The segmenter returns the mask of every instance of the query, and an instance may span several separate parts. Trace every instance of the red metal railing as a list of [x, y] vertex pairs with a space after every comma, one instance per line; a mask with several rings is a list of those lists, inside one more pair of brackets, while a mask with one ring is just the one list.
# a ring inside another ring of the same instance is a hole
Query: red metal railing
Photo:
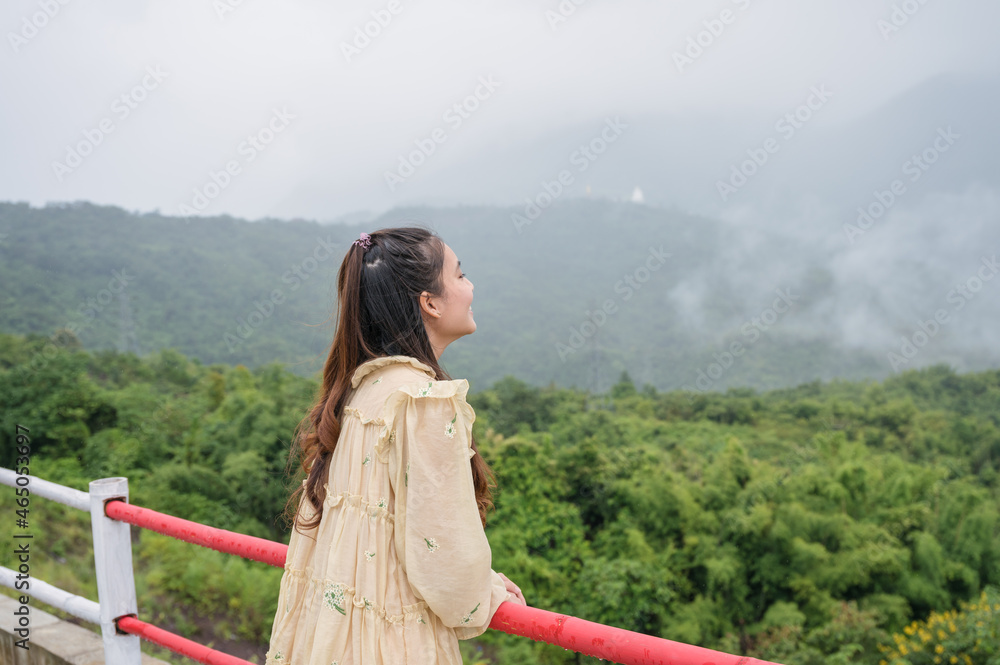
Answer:
[[[489, 628], [550, 643], [591, 656], [626, 665], [779, 665], [753, 658], [737, 656], [605, 625], [541, 609], [505, 602], [498, 607]], [[287, 552], [286, 545], [201, 524], [130, 504], [119, 498], [105, 501], [105, 514], [110, 518], [219, 551], [283, 568]], [[213, 650], [127, 615], [116, 622], [120, 629], [209, 665], [252, 665], [247, 661]]]
[[210, 648], [165, 630], [159, 628], [130, 615], [125, 615], [116, 620], [117, 627], [124, 632], [136, 635], [148, 641], [207, 665], [254, 665], [248, 661]]
[[280, 568], [284, 567], [287, 550], [287, 545], [269, 540], [216, 528], [169, 515], [128, 503], [120, 499], [111, 499], [105, 503], [105, 513], [108, 517], [185, 541], [196, 544], [228, 554], [232, 554]]

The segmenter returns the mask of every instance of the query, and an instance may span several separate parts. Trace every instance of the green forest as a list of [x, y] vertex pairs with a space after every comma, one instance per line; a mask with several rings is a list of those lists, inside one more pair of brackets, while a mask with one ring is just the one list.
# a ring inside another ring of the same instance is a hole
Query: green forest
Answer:
[[[509, 374], [488, 387], [474, 385], [468, 399], [477, 413], [474, 429], [481, 453], [497, 474], [499, 486], [487, 528], [495, 568], [517, 583], [531, 606], [665, 638], [791, 665], [964, 663], [997, 665], [1000, 653], [1000, 370], [959, 374], [947, 365], [935, 365], [874, 382], [819, 381], [763, 392], [748, 387], [701, 393], [640, 388], [623, 372], [607, 393], [534, 387]], [[91, 479], [128, 476], [131, 502], [186, 519], [286, 543], [289, 532], [278, 515], [301, 476], [285, 476], [291, 435], [319, 385], [275, 362], [256, 367], [206, 364], [169, 349], [142, 356], [129, 352], [83, 349], [74, 334], [0, 334], [0, 464], [11, 468], [17, 425], [31, 429], [31, 475], [86, 491]], [[281, 570], [133, 528], [139, 618], [254, 662], [263, 662], [278, 595]], [[37, 547], [32, 574], [68, 591], [97, 600], [88, 515], [35, 497], [31, 505]], [[466, 663], [590, 663], [598, 660], [527, 639], [492, 631], [461, 644]], [[143, 642], [143, 650], [174, 663], [189, 663]], [[14, 511], [14, 492], [9, 487], [0, 493], [2, 508]]]

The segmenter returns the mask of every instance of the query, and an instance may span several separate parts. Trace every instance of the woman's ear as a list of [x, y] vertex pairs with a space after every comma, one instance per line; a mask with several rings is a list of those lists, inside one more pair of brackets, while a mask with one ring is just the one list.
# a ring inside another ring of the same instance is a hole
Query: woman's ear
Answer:
[[433, 297], [426, 291], [421, 293], [419, 300], [422, 313], [432, 317], [439, 318], [441, 315], [436, 305], [436, 302]]

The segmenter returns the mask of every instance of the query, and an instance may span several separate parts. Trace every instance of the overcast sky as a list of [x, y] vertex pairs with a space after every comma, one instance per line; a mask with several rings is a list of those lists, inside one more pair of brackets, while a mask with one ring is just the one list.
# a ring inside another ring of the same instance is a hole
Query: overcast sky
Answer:
[[[418, 176], [391, 191], [385, 178], [416, 145], [444, 137], [419, 170], [442, 172], [509, 144], [528, 145], [567, 125], [617, 116], [627, 119], [654, 113], [732, 114], [739, 109], [777, 114], [804, 102], [804, 92], [822, 82], [838, 92], [838, 103], [824, 110], [823, 123], [848, 122], [935, 74], [996, 72], [1000, 4], [992, 0], [849, 0], [585, 1], [578, 7], [571, 1], [398, 0], [355, 3], [348, 9], [321, 2], [248, 0], [103, 1], [5, 0], [0, 11], [4, 42], [0, 50], [0, 200], [32, 202], [84, 200], [173, 215], [203, 207], [202, 214], [328, 220], [360, 208], [376, 210], [422, 200]], [[346, 193], [322, 203], [298, 193], [326, 189]], [[699, 35], [704, 48], [686, 63], [677, 59]], [[465, 118], [448, 113], [472, 95]], [[366, 26], [373, 37], [356, 40]]]

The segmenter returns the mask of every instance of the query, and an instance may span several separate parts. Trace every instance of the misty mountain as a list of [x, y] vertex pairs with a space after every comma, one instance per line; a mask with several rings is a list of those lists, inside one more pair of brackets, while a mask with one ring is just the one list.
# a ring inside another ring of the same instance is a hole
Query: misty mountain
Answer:
[[[485, 147], [445, 143], [436, 152], [449, 152], [447, 161], [433, 155], [392, 192], [398, 206], [410, 201], [437, 207], [458, 203], [525, 207], [565, 170], [572, 179], [557, 196], [558, 200], [586, 196], [588, 186], [593, 195], [623, 201], [639, 185], [647, 203], [715, 217], [738, 210], [766, 210], [765, 215], [787, 221], [820, 208], [840, 224], [809, 226], [818, 234], [839, 234], [841, 224], [857, 219], [856, 207], [870, 204], [874, 190], [886, 190], [894, 179], [901, 179], [907, 188], [899, 206], [915, 207], [923, 196], [964, 194], [969, 187], [1000, 185], [1000, 166], [993, 153], [1000, 140], [995, 118], [1000, 116], [1000, 79], [994, 74], [978, 76], [941, 72], [857, 117], [833, 123], [824, 113], [851, 93], [817, 81], [782, 113], [764, 112], [735, 103], [726, 111], [596, 116], [585, 122], [568, 122], [555, 128], [512, 124]], [[293, 188], [284, 199], [337, 210], [339, 193], [322, 174]], [[959, 137], [926, 168], [913, 165], [904, 174], [904, 164], [933, 147], [939, 130], [949, 130]], [[382, 201], [388, 189], [382, 174], [373, 173], [369, 189], [358, 189], [359, 200]], [[616, 120], [624, 126], [619, 136], [602, 148], [600, 138], [607, 122]], [[771, 139], [777, 149], [758, 164], [743, 165]], [[718, 183], [731, 184], [735, 170], [751, 174], [724, 198]], [[580, 150], [592, 144], [601, 153], [580, 161]], [[415, 144], [400, 145], [401, 156], [417, 149]], [[387, 172], [399, 165], [386, 162]]]
[[[973, 261], [970, 252], [984, 253], [997, 228], [985, 215], [959, 242], [911, 239], [926, 255], [896, 252], [887, 228], [868, 230], [854, 245], [820, 248], [800, 236], [628, 202], [568, 198], [539, 209], [532, 220], [520, 207], [401, 208], [358, 225], [321, 225], [307, 220], [249, 222], [225, 216], [195, 220], [136, 213], [82, 202], [37, 208], [15, 203], [0, 204], [0, 278], [5, 288], [0, 303], [0, 331], [49, 335], [69, 325], [86, 348], [117, 348], [143, 353], [169, 346], [207, 363], [258, 365], [277, 361], [304, 375], [320, 370], [332, 333], [336, 270], [358, 232], [415, 223], [431, 227], [456, 251], [475, 290], [476, 332], [452, 344], [441, 358], [449, 372], [484, 387], [510, 373], [535, 385], [555, 384], [605, 391], [627, 370], [636, 383], [667, 389], [723, 390], [729, 386], [780, 387], [816, 380], [880, 378], [894, 372], [945, 361], [961, 372], [997, 366], [995, 290], [1000, 283], [984, 280], [967, 299], [947, 279], [989, 274], [989, 262]], [[928, 337], [939, 309], [948, 315]]]

